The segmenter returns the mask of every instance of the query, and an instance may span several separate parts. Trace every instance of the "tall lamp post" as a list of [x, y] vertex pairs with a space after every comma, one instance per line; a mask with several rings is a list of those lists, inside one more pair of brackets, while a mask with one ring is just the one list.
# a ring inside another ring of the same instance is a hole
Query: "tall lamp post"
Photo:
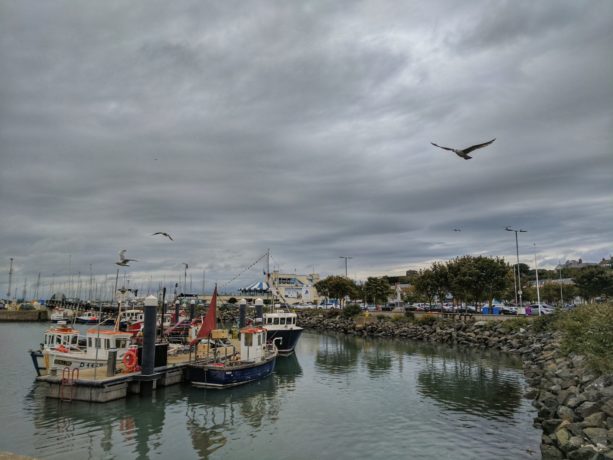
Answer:
[[352, 259], [352, 257], [346, 256], [340, 256], [338, 257], [345, 260], [345, 276], [348, 277], [348, 259]]
[[534, 242], [534, 260], [536, 277], [536, 281], [537, 299], [538, 306], [539, 316], [541, 316], [541, 310], [540, 291], [539, 286], [538, 269], [536, 251], [536, 245]]
[[518, 233], [523, 232], [527, 232], [526, 230], [520, 229], [514, 229], [508, 226], [504, 228], [506, 231], [510, 231], [515, 233], [516, 248], [517, 266], [517, 293], [519, 297], [519, 307], [523, 307], [522, 294], [521, 281], [519, 261], [518, 240]]

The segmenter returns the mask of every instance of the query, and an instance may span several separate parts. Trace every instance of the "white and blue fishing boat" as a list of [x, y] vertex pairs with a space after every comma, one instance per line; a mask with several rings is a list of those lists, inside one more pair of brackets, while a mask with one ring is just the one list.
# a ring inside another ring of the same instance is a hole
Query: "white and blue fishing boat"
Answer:
[[203, 358], [196, 359], [188, 364], [186, 370], [186, 379], [197, 387], [221, 389], [241, 385], [268, 377], [274, 370], [278, 351], [274, 343], [267, 343], [267, 330], [262, 327], [247, 327], [240, 330], [238, 346], [231, 341], [226, 330], [214, 329], [216, 322], [216, 304], [217, 292], [216, 287], [205, 318], [196, 338], [191, 343], [194, 348], [194, 355], [198, 356], [202, 341], [206, 350]]
[[248, 327], [240, 330], [240, 351], [236, 353], [225, 353], [221, 352], [215, 356], [210, 355], [213, 349], [209, 348], [208, 356], [204, 359], [190, 363], [187, 367], [187, 380], [197, 387], [221, 389], [241, 385], [268, 377], [274, 370], [278, 352], [274, 344], [266, 343], [266, 329], [259, 327]]

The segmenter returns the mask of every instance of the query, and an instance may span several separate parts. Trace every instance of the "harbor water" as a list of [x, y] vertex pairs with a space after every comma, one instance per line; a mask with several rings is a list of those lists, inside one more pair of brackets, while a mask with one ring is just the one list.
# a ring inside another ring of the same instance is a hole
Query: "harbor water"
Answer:
[[464, 459], [540, 459], [540, 431], [531, 425], [536, 412], [523, 396], [525, 384], [518, 358], [496, 352], [455, 349], [440, 345], [330, 335], [304, 331], [294, 356], [278, 359], [275, 373], [265, 380], [228, 390], [197, 389], [184, 384], [161, 388], [149, 397], [133, 395], [126, 399], [103, 404], [63, 402], [45, 397], [45, 384], [35, 382], [35, 373], [26, 350], [37, 347], [48, 324], [0, 323], [0, 359], [2, 394], [0, 401], [0, 450], [39, 458], [62, 459], [169, 459], [209, 458], [214, 459]]

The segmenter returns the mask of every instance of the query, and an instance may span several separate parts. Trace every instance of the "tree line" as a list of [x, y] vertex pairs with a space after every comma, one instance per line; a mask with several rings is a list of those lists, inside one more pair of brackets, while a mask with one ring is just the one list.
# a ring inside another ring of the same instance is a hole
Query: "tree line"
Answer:
[[[502, 258], [466, 255], [444, 262], [435, 262], [428, 268], [417, 271], [406, 277], [370, 277], [361, 285], [346, 277], [340, 276], [330, 276], [318, 282], [315, 286], [319, 294], [328, 298], [337, 299], [361, 300], [366, 303], [380, 304], [387, 303], [389, 297], [393, 295], [392, 282], [401, 282], [410, 285], [403, 293], [403, 301], [408, 302], [442, 303], [450, 296], [455, 304], [491, 305], [494, 298], [514, 302], [517, 285], [517, 266], [506, 263]], [[543, 284], [539, 290], [541, 302], [555, 304], [563, 302], [568, 303], [578, 295], [589, 303], [600, 297], [604, 299], [613, 296], [613, 270], [601, 265], [578, 269], [564, 269], [566, 273], [549, 270], [539, 270], [538, 275]], [[521, 287], [524, 301], [537, 302], [537, 291], [531, 282], [535, 280], [536, 273], [524, 264], [519, 264]], [[556, 275], [570, 277], [574, 284], [559, 284]]]

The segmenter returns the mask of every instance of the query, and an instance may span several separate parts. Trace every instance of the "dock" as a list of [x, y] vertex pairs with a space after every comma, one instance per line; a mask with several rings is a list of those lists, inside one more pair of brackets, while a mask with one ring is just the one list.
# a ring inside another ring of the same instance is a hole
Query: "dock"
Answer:
[[183, 382], [187, 364], [194, 361], [194, 354], [184, 353], [173, 356], [169, 355], [167, 359], [167, 365], [155, 368], [153, 375], [143, 375], [140, 371], [129, 373], [124, 370], [119, 370], [113, 375], [109, 376], [107, 365], [96, 368], [74, 369], [54, 369], [48, 374], [37, 377], [36, 381], [48, 383], [48, 390], [47, 397], [67, 401], [81, 401], [102, 403], [125, 398], [129, 395], [140, 394], [163, 387]]

